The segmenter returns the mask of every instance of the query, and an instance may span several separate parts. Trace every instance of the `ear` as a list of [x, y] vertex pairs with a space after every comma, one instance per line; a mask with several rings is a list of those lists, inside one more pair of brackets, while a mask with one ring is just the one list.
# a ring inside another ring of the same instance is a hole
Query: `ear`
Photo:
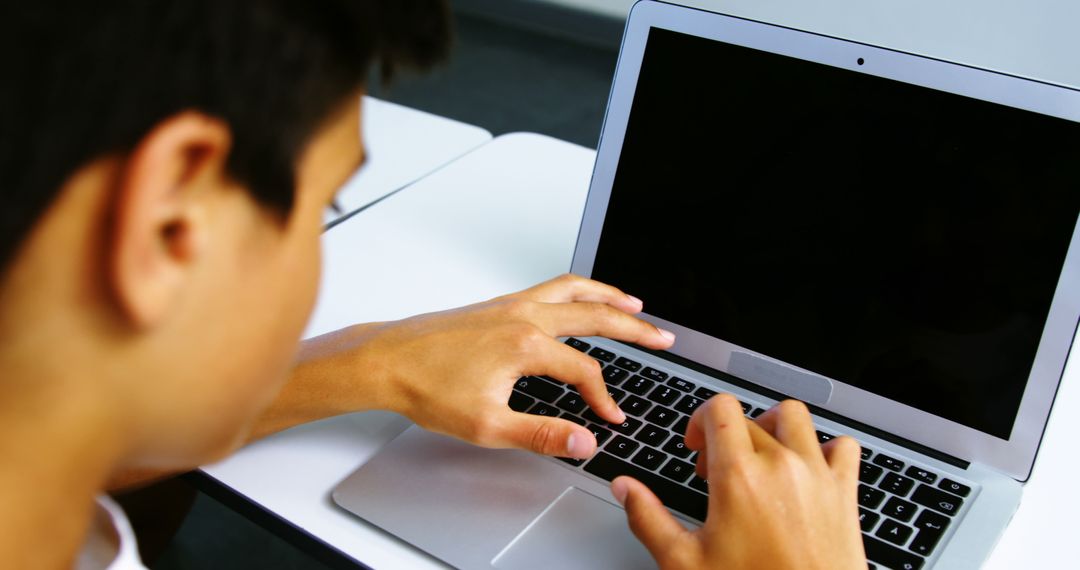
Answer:
[[158, 125], [143, 138], [124, 163], [122, 175], [111, 206], [112, 232], [108, 255], [110, 287], [124, 315], [136, 328], [152, 328], [167, 318], [191, 279], [201, 257], [205, 255], [209, 230], [205, 207], [216, 186], [225, 187], [229, 181], [225, 168], [231, 141], [228, 127], [219, 120], [194, 112], [186, 112], [171, 117]]

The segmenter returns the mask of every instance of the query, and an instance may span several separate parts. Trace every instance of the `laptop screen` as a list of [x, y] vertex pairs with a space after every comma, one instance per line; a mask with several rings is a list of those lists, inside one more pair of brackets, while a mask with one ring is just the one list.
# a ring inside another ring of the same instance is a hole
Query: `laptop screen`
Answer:
[[1080, 208], [1080, 124], [868, 75], [655, 28], [650, 33], [591, 276], [645, 299], [650, 314], [1001, 438], [1009, 438]]

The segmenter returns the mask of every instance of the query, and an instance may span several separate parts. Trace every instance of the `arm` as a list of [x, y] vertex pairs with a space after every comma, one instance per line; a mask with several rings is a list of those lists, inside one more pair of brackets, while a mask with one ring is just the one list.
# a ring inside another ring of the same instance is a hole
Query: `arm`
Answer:
[[[536, 416], [512, 411], [507, 404], [514, 382], [522, 376], [545, 375], [577, 386], [586, 402], [601, 416], [617, 423], [626, 418], [607, 392], [597, 361], [555, 340], [560, 336], [606, 336], [659, 350], [671, 346], [674, 336], [632, 316], [642, 310], [642, 303], [615, 288], [569, 274], [517, 293], [459, 309], [423, 315], [395, 322], [356, 325], [303, 342], [289, 382], [252, 427], [249, 442], [296, 425], [349, 412], [378, 409], [400, 412], [424, 428], [488, 447], [515, 447], [553, 455], [589, 457], [597, 446], [590, 430], [566, 420]], [[120, 474], [111, 481], [111, 490], [146, 483], [170, 475], [162, 472], [131, 471]]]
[[700, 407], [692, 417], [686, 433], [686, 447], [700, 451], [697, 466], [698, 474], [709, 481], [709, 511], [703, 528], [690, 532], [675, 520], [652, 492], [639, 482], [628, 477], [617, 478], [612, 485], [613, 495], [625, 506], [631, 529], [665, 570], [685, 570], [711, 568], [828, 569], [866, 569], [866, 562], [858, 520], [857, 499], [859, 445], [846, 435], [819, 446], [806, 406], [799, 402], [785, 401], [754, 421], [745, 419], [739, 402], [731, 395], [720, 395]]

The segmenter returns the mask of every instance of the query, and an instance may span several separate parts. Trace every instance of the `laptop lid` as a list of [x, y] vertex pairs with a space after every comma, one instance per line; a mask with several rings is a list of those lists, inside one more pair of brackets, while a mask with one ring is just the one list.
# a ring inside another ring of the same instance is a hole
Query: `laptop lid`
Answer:
[[1027, 479], [1080, 318], [1080, 91], [772, 25], [647, 0], [636, 4], [628, 21], [571, 271], [612, 283], [647, 300], [645, 318], [680, 335], [671, 353], [785, 393], [794, 393], [826, 409], [952, 455], [991, 466], [1019, 479]]

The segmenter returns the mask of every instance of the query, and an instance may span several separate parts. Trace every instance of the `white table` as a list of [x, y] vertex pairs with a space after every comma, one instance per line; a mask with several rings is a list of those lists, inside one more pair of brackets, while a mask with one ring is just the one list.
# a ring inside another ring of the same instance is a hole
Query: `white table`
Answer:
[[[307, 335], [325, 332], [357, 322], [388, 319], [470, 303], [528, 286], [568, 270], [594, 157], [591, 150], [536, 135], [505, 135], [456, 161], [401, 193], [326, 234], [324, 285]], [[225, 462], [205, 468], [207, 474], [236, 493], [346, 555], [376, 568], [440, 568], [440, 563], [333, 506], [328, 493], [340, 481], [408, 425], [408, 421], [384, 412], [348, 415], [290, 430], [250, 445]], [[1080, 512], [1080, 493], [1072, 481], [1080, 462], [1069, 440], [1080, 431], [1080, 374], [1076, 355], [1070, 361], [1036, 469], [1016, 517], [986, 567], [998, 569], [1056, 567], [1071, 557], [1075, 513]]]
[[341, 214], [327, 212], [323, 220], [328, 223], [422, 177], [491, 140], [491, 133], [482, 128], [368, 96], [363, 96], [361, 125], [363, 142], [367, 152], [367, 163], [339, 190], [338, 201], [343, 210]]

